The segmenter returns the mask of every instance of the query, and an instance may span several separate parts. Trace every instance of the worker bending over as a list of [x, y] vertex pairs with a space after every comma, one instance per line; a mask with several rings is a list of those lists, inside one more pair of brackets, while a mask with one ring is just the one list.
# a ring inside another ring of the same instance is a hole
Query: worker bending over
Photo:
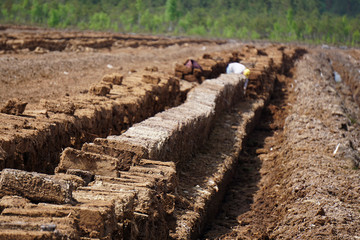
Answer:
[[249, 81], [250, 70], [247, 68], [242, 64], [235, 62], [234, 63], [230, 63], [227, 68], [226, 71], [227, 74], [233, 74], [231, 73], [238, 74], [243, 74], [246, 78], [246, 80], [244, 86], [244, 94], [246, 93], [246, 89]]

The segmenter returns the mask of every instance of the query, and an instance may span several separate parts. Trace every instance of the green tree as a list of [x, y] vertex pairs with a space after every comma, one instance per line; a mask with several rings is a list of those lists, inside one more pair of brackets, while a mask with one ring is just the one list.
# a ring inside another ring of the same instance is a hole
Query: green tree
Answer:
[[286, 17], [287, 21], [287, 25], [285, 31], [285, 38], [288, 40], [297, 40], [297, 26], [295, 21], [294, 20], [294, 12], [292, 8], [288, 9], [287, 12]]
[[248, 28], [246, 26], [242, 26], [242, 27], [238, 29], [236, 36], [237, 37], [241, 39], [249, 39], [250, 32]]
[[22, 4], [14, 3], [11, 7], [11, 14], [13, 19], [12, 20], [18, 23], [20, 23], [22, 24], [26, 22], [25, 18], [26, 14], [25, 11], [27, 11], [23, 8]]
[[43, 8], [43, 5], [41, 4], [36, 0], [34, 0], [32, 4], [30, 12], [31, 22], [34, 23], [42, 23], [43, 19], [45, 15]]
[[51, 9], [50, 9], [49, 13], [49, 17], [47, 21], [48, 26], [51, 27], [55, 27], [59, 25], [60, 21], [60, 15], [58, 9], [53, 8]]
[[178, 23], [179, 26], [184, 33], [188, 32], [190, 29], [192, 25], [192, 17], [190, 12], [189, 11], [186, 15], [181, 18], [180, 19]]
[[176, 19], [177, 15], [177, 0], [168, 0], [166, 1], [165, 10], [165, 16], [167, 21], [174, 21]]
[[5, 22], [9, 22], [10, 20], [10, 15], [7, 9], [6, 8], [2, 8], [1, 11], [0, 19], [1, 19]]
[[165, 20], [169, 22], [169, 26], [168, 31], [172, 31], [173, 29], [173, 22], [176, 20], [177, 16], [177, 0], [167, 0], [165, 6]]
[[355, 46], [360, 44], [360, 32], [359, 30], [355, 30], [352, 35], [352, 46]]
[[188, 32], [189, 35], [193, 35], [204, 36], [206, 35], [207, 31], [205, 27], [201, 25], [196, 25], [192, 26]]
[[137, 22], [139, 25], [141, 18], [141, 17], [145, 10], [144, 0], [136, 0], [135, 5], [135, 6], [137, 13]]
[[110, 29], [110, 19], [108, 15], [106, 13], [102, 12], [97, 12], [99, 13], [95, 13], [90, 19], [89, 28], [93, 30], [106, 30]]

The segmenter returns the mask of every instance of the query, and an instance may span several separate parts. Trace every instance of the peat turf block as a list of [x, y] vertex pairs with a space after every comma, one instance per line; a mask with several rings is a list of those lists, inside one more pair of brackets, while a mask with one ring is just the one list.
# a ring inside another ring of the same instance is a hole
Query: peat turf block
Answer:
[[71, 182], [66, 181], [62, 180], [55, 180], [49, 175], [32, 172], [28, 172], [20, 170], [12, 169], [5, 169], [1, 172], [0, 183], [0, 198], [7, 195], [16, 195], [24, 197], [32, 201], [39, 202], [45, 202], [62, 204], [66, 203], [70, 203], [72, 200], [72, 186]]

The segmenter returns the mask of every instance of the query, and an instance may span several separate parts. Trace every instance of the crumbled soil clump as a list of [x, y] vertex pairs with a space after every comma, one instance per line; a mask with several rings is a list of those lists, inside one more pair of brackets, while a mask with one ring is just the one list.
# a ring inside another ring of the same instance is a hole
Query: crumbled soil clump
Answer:
[[8, 100], [6, 104], [1, 108], [0, 112], [3, 113], [15, 115], [21, 115], [25, 110], [27, 103], [28, 102], [23, 102], [20, 100], [16, 98], [15, 98]]

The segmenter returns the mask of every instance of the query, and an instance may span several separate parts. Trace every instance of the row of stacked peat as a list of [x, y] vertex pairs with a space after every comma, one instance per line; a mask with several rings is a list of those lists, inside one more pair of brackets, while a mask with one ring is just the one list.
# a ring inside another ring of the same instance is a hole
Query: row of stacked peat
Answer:
[[[60, 106], [46, 100], [46, 123], [43, 130], [53, 129], [67, 121], [62, 128], [67, 133], [74, 131], [82, 136], [96, 129], [106, 132], [91, 135], [103, 136], [109, 135], [111, 129], [119, 133], [123, 128], [115, 129], [117, 125], [128, 124], [130, 128], [121, 135], [113, 135], [106, 138], [95, 138], [93, 142], [84, 144], [80, 150], [69, 147], [62, 152], [60, 161], [55, 170], [55, 175], [49, 175], [12, 169], [3, 169], [0, 179], [0, 213], [0, 239], [167, 239], [175, 205], [177, 180], [176, 167], [188, 158], [202, 146], [208, 137], [215, 119], [225, 110], [231, 107], [233, 103], [243, 97], [243, 85], [245, 78], [241, 75], [222, 75], [216, 79], [206, 80], [188, 93], [186, 101], [178, 106], [156, 114], [152, 117], [146, 118], [166, 107], [162, 103], [174, 101], [170, 93], [179, 92], [179, 85], [171, 78], [164, 78], [155, 73], [148, 74], [138, 73], [131, 76], [132, 81], [117, 82], [114, 76], [111, 85], [106, 80], [90, 89], [92, 93], [100, 96], [89, 95], [65, 99]], [[70, 137], [79, 145], [90, 138]], [[49, 140], [53, 132], [49, 131], [48, 139], [42, 141]], [[138, 90], [134, 91], [135, 87], [131, 82], [136, 85]], [[117, 115], [126, 113], [122, 118]], [[231, 56], [226, 62], [232, 61]], [[16, 121], [18, 116], [12, 116]], [[60, 143], [52, 141], [53, 145]]]
[[[3, 237], [23, 238], [24, 233], [44, 236], [50, 236], [61, 239], [66, 237], [75, 238], [79, 236], [89, 238], [112, 239], [165, 239], [168, 235], [168, 222], [175, 204], [176, 174], [176, 162], [181, 162], [206, 140], [213, 122], [217, 115], [230, 106], [234, 101], [242, 96], [243, 77], [239, 75], [223, 75], [213, 80], [208, 80], [190, 92], [185, 103], [179, 106], [165, 111], [134, 125], [121, 135], [95, 139], [94, 143], [85, 144], [81, 151], [70, 147], [64, 150], [54, 176], [8, 169], [3, 170], [0, 182], [2, 195], [21, 195], [27, 199], [18, 199], [23, 208], [5, 206], [1, 216]], [[22, 231], [16, 230], [18, 226], [12, 226], [14, 217], [18, 217], [23, 214]], [[16, 201], [10, 198], [3, 198], [1, 205], [7, 204], [3, 201]], [[37, 203], [44, 201], [49, 203]]]
[[180, 92], [178, 80], [157, 71], [145, 71], [123, 78], [117, 75], [105, 76], [102, 82], [91, 87], [90, 94], [64, 98], [59, 101], [41, 101], [42, 109], [18, 116], [1, 114], [1, 118], [8, 124], [7, 129], [17, 125], [16, 133], [1, 139], [1, 174], [0, 183], [1, 239], [47, 238], [62, 239], [68, 238], [75, 239], [99, 238], [106, 239], [164, 238], [168, 235], [168, 222], [174, 207], [175, 198], [173, 194], [176, 188], [175, 163], [189, 155], [206, 139], [214, 118], [225, 108], [229, 107], [235, 97], [240, 97], [241, 82], [238, 77], [229, 81], [225, 76], [202, 85], [190, 93], [185, 104], [161, 113], [136, 125], [121, 135], [95, 139], [94, 143], [83, 144], [82, 150], [67, 148], [63, 153], [55, 175], [50, 175], [26, 171], [51, 172], [56, 161], [49, 161], [52, 152], [57, 152], [66, 145], [78, 146], [96, 136], [105, 136], [112, 132], [117, 133], [165, 108], [176, 104]]

